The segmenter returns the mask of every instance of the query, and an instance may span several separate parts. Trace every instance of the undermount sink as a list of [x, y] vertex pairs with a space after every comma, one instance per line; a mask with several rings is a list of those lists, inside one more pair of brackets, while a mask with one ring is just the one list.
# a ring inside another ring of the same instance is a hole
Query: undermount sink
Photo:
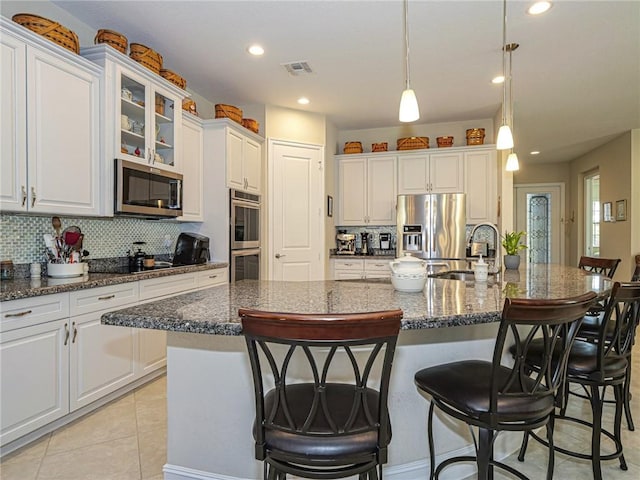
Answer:
[[429, 277], [443, 279], [447, 279], [465, 281], [474, 281], [475, 279], [473, 271], [445, 271], [447, 272], [442, 272], [434, 274], [429, 275]]

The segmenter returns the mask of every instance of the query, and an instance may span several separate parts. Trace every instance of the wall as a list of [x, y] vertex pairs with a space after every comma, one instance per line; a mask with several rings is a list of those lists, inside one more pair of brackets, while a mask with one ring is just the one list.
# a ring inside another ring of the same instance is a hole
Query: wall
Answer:
[[[152, 220], [118, 217], [113, 218], [61, 217], [62, 229], [74, 225], [79, 227], [84, 235], [83, 248], [90, 252], [89, 259], [123, 257], [132, 247], [132, 241], [143, 241], [147, 243], [141, 250], [155, 255], [173, 253], [177, 238], [182, 228], [176, 221]], [[0, 256], [2, 260], [12, 260], [16, 265], [45, 261], [44, 254], [45, 244], [43, 238], [44, 234], [56, 235], [51, 224], [51, 216], [15, 215], [2, 213], [0, 217]], [[166, 235], [172, 246], [166, 249], [163, 245]]]
[[266, 127], [264, 135], [267, 138], [297, 142], [318, 145], [325, 145], [326, 137], [326, 120], [324, 115], [304, 111], [266, 105], [265, 122]]
[[[371, 143], [388, 142], [388, 150], [396, 150], [397, 139], [413, 136], [428, 136], [430, 148], [437, 148], [437, 136], [454, 136], [454, 146], [466, 146], [466, 129], [475, 128], [485, 128], [484, 144], [491, 144], [495, 143], [493, 124], [493, 119], [481, 119], [457, 122], [425, 124], [405, 124], [382, 128], [366, 129], [344, 130], [338, 132], [337, 143], [333, 151], [337, 154], [343, 153], [344, 143], [350, 141], [361, 141], [364, 152], [371, 152]], [[328, 143], [327, 150], [333, 150]]]
[[[571, 247], [569, 264], [577, 265], [580, 256], [584, 251], [584, 241], [582, 237], [584, 229], [584, 207], [583, 184], [584, 174], [597, 168], [600, 175], [600, 202], [613, 202], [615, 212], [615, 201], [627, 198], [627, 221], [601, 223], [600, 232], [600, 256], [604, 258], [621, 258], [622, 262], [618, 268], [615, 280], [628, 281], [631, 275], [633, 251], [631, 241], [633, 223], [636, 230], [640, 227], [640, 221], [633, 219], [633, 212], [637, 210], [638, 205], [632, 205], [631, 189], [632, 185], [632, 132], [627, 132], [617, 138], [571, 162], [570, 208], [576, 211], [576, 221], [571, 232], [570, 243]], [[640, 161], [635, 158], [634, 165], [638, 165]], [[634, 183], [638, 183], [637, 176]]]

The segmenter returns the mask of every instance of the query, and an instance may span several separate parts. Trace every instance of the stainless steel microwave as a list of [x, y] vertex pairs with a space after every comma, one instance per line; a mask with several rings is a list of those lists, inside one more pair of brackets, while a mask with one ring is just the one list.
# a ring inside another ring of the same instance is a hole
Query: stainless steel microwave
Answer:
[[120, 159], [115, 159], [115, 206], [114, 213], [122, 215], [131, 215], [157, 218], [162, 217], [177, 217], [182, 215], [182, 189], [183, 175], [178, 173], [164, 170], [148, 165], [128, 161]]

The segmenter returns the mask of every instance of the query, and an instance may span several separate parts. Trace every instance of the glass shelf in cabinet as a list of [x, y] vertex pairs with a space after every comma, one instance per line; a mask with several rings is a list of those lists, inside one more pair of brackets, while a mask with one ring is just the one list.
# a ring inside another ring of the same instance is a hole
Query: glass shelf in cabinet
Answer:
[[157, 139], [155, 143], [157, 149], [162, 150], [173, 149], [173, 147], [171, 144], [167, 144], [166, 142], [157, 141]]
[[173, 121], [174, 120], [164, 115], [162, 115], [158, 113], [155, 114], [156, 119], [156, 123], [172, 123]]

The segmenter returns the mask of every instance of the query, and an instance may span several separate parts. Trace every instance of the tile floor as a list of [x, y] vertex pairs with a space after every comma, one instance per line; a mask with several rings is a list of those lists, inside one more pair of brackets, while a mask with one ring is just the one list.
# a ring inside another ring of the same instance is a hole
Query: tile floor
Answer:
[[[166, 460], [166, 377], [161, 377], [83, 418], [78, 420], [3, 458], [0, 464], [0, 480], [163, 480], [162, 467]], [[628, 470], [622, 471], [617, 460], [603, 462], [603, 479], [608, 480], [634, 480], [640, 478], [640, 347], [636, 346], [632, 391], [635, 397], [632, 401], [633, 416], [637, 426], [636, 432], [629, 432], [623, 419], [622, 435]], [[514, 454], [505, 461], [534, 480], [546, 478], [547, 450], [532, 439], [524, 462], [519, 462]], [[589, 451], [590, 431], [585, 427], [558, 422], [554, 438], [555, 444]], [[557, 454], [554, 479], [593, 479], [589, 462]], [[590, 411], [586, 402], [573, 396], [570, 400], [570, 414], [589, 419]], [[606, 405], [604, 419], [605, 425], [611, 425], [613, 405]], [[496, 480], [514, 478], [496, 471]]]

